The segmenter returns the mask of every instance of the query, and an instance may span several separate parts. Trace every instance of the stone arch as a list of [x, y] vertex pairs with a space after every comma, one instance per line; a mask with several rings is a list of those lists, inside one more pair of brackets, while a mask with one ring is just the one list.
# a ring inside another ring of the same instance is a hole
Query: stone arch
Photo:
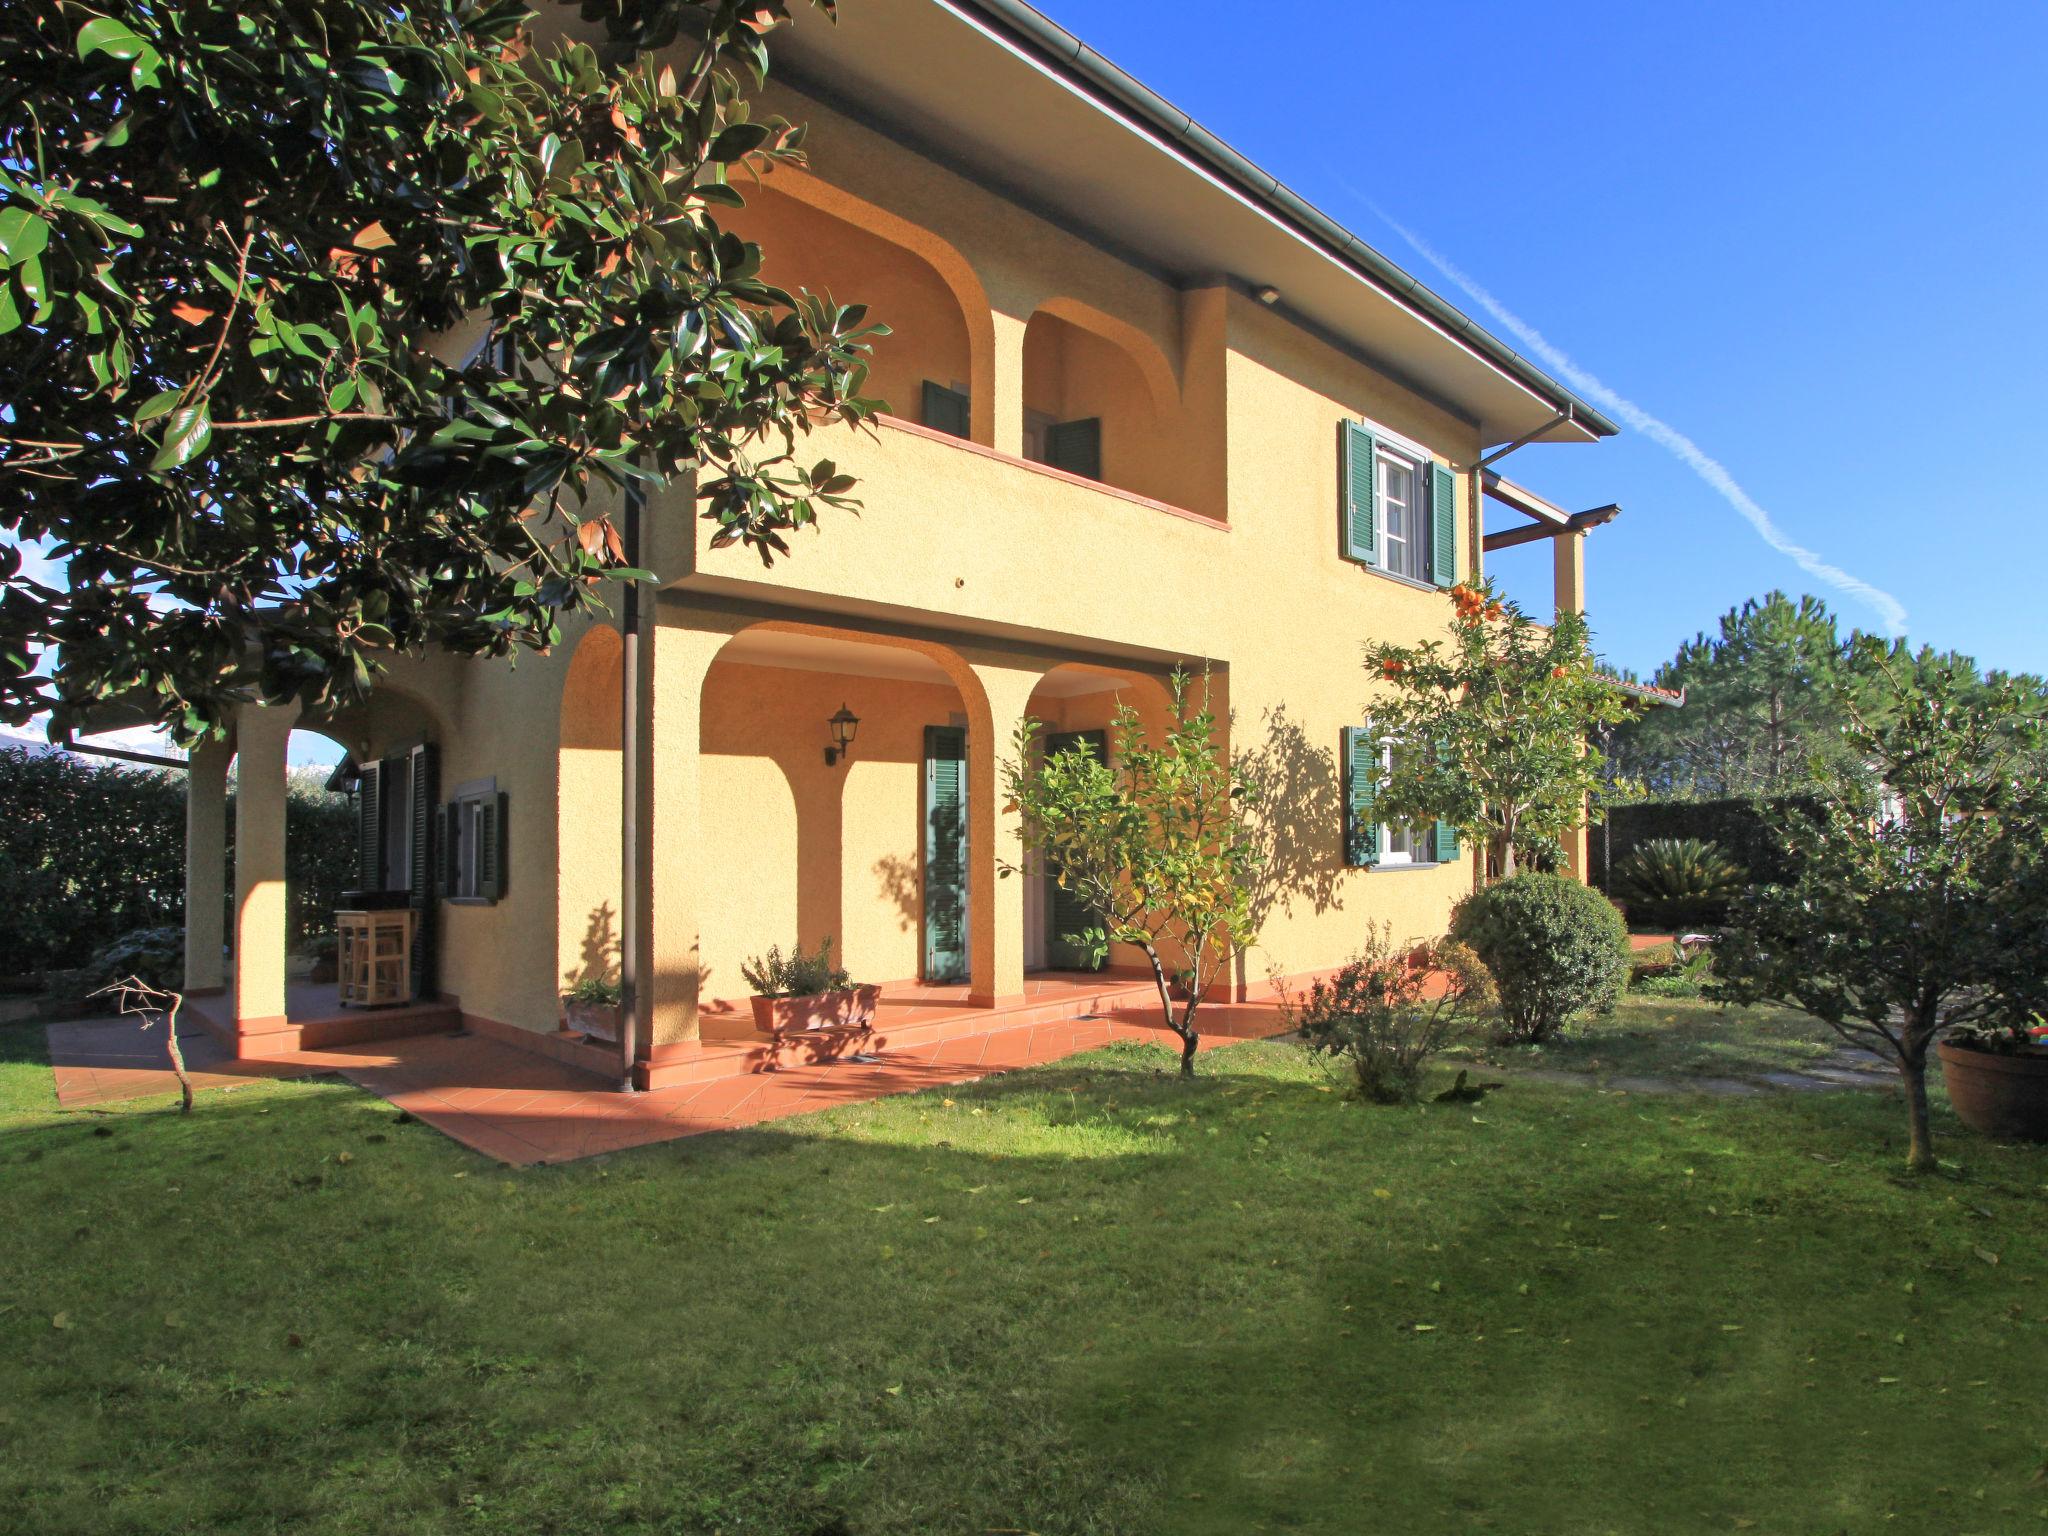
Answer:
[[1180, 405], [1180, 385], [1174, 366], [1158, 343], [1139, 326], [1072, 297], [1058, 295], [1042, 299], [1034, 313], [1050, 315], [1096, 336], [1114, 346], [1130, 360], [1145, 383], [1151, 405], [1163, 421], [1170, 418]]
[[[1170, 696], [1162, 679], [1146, 672], [1093, 663], [1063, 662], [1045, 669], [1031, 695], [1026, 712], [1041, 725], [1039, 751], [1049, 736], [1078, 731], [1103, 731], [1112, 754], [1116, 747], [1114, 724], [1119, 709], [1126, 704], [1135, 710], [1147, 740], [1156, 740], [1171, 715]], [[1054, 887], [1040, 857], [1027, 855], [1023, 912], [1023, 945], [1026, 970], [1073, 968], [1075, 957], [1060, 950]], [[1109, 965], [1126, 969], [1143, 963], [1141, 952], [1125, 946], [1112, 946]]]
[[[931, 271], [951, 296], [966, 336], [967, 382], [971, 403], [971, 440], [991, 445], [994, 431], [995, 349], [994, 318], [986, 289], [974, 267], [954, 245], [932, 231], [800, 169], [783, 165], [772, 170], [759, 184], [771, 194], [782, 196], [863, 236], [895, 248]], [[915, 398], [889, 398], [894, 413], [914, 421], [921, 418], [921, 402]], [[727, 215], [726, 222], [743, 233], [751, 216], [744, 208]], [[764, 248], [771, 273], [775, 263], [774, 250]], [[890, 315], [877, 310], [871, 318], [888, 323]], [[914, 317], [899, 317], [898, 324], [914, 321]]]
[[[764, 618], [742, 624], [720, 640], [705, 670], [699, 707], [704, 806], [744, 802], [746, 822], [703, 816], [704, 865], [721, 870], [742, 863], [749, 886], [703, 916], [702, 965], [707, 978], [701, 1025], [706, 1036], [744, 1033], [741, 962], [772, 944], [813, 946], [831, 936], [837, 957], [860, 981], [902, 982], [922, 975], [923, 880], [920, 799], [924, 769], [924, 727], [964, 719], [971, 745], [992, 740], [993, 714], [981, 681], [961, 653], [934, 641], [798, 619]], [[968, 937], [970, 970], [995, 876], [994, 858], [979, 822], [994, 792], [976, 775], [969, 789]], [[833, 767], [821, 762], [828, 716], [848, 701], [863, 721], [851, 751]], [[845, 651], [843, 670], [831, 653], [841, 644], [862, 649]], [[876, 657], [878, 652], [902, 653], [901, 666]]]

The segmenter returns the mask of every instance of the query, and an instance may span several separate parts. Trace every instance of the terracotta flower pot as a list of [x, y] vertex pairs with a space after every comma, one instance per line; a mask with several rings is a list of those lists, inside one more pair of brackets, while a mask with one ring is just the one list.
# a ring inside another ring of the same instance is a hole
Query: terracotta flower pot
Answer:
[[1937, 1047], [1950, 1100], [1959, 1118], [1973, 1132], [1999, 1139], [2048, 1141], [2048, 1048], [2020, 1054], [2002, 1054], [1971, 1049], [1942, 1042]]
[[757, 1032], [770, 1035], [797, 1034], [824, 1029], [869, 1028], [879, 999], [879, 984], [865, 984], [839, 991], [799, 997], [752, 996], [751, 1003]]
[[621, 1005], [564, 1000], [563, 1007], [567, 1028], [595, 1039], [616, 1042], [619, 1037]]

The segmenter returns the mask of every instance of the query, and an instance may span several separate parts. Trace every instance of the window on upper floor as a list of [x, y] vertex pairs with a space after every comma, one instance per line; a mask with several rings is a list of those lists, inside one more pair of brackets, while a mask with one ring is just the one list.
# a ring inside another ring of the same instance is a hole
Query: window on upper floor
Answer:
[[1448, 466], [1436, 462], [1425, 448], [1385, 429], [1366, 422], [1346, 421], [1341, 428], [1341, 552], [1346, 559], [1406, 580], [1448, 588], [1456, 579], [1455, 480]]
[[925, 426], [965, 439], [971, 436], [971, 399], [965, 387], [956, 383], [950, 387], [926, 379], [922, 386], [922, 419]]

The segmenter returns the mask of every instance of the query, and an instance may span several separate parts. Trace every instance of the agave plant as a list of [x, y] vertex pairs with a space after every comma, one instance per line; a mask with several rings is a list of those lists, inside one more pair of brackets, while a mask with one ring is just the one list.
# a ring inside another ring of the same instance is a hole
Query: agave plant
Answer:
[[1714, 920], [1739, 891], [1746, 876], [1717, 843], [1708, 840], [1664, 838], [1642, 842], [1616, 866], [1613, 879], [1616, 892], [1628, 901], [1632, 916], [1649, 922], [1676, 925]]

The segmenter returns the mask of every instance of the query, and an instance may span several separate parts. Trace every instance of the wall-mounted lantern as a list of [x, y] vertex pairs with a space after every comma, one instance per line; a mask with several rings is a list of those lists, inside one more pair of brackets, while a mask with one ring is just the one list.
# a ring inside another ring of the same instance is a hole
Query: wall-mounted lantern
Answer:
[[843, 703], [841, 708], [827, 721], [835, 744], [824, 749], [824, 759], [827, 766], [834, 766], [847, 755], [856, 736], [859, 720]]

